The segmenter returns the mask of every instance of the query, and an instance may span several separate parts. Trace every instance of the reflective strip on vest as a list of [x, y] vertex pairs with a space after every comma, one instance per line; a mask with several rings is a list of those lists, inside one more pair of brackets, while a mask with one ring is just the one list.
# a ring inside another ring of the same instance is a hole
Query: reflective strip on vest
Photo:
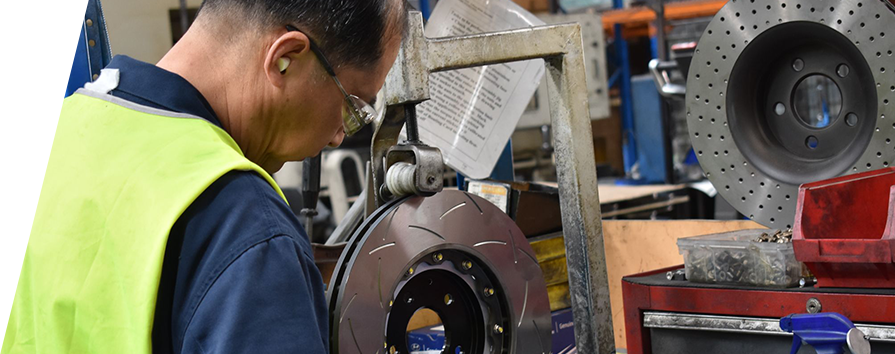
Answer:
[[245, 158], [237, 145], [224, 130], [198, 117], [153, 109], [100, 93], [82, 90], [65, 100], [55, 136], [1, 353], [151, 353], [151, 334], [162, 263], [170, 229], [187, 207], [211, 184], [231, 170], [256, 171], [282, 196], [282, 192], [270, 176], [258, 166]]

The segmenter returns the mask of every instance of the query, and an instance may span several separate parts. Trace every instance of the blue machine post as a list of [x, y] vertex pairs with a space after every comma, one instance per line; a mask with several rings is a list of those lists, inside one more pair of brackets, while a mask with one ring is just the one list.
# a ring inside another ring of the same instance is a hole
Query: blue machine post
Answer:
[[[637, 160], [637, 153], [634, 139], [634, 124], [630, 67], [627, 41], [623, 38], [621, 25], [617, 24], [614, 27], [615, 36], [614, 45], [616, 50], [617, 60], [617, 72], [613, 74], [609, 84], [618, 84], [621, 98], [621, 122], [623, 146], [623, 155], [625, 172], [629, 173]], [[613, 8], [623, 8], [624, 5], [623, 0], [613, 0]]]
[[81, 28], [78, 44], [73, 62], [68, 85], [65, 94], [66, 98], [86, 83], [94, 80], [102, 69], [108, 64], [112, 57], [105, 23], [100, 0], [88, 0], [85, 16]]
[[513, 163], [512, 140], [509, 139], [489, 177], [491, 179], [505, 181], [513, 181], [515, 176]]
[[429, 0], [419, 0], [419, 4], [420, 10], [424, 19], [428, 20], [428, 17], [429, 19], [431, 13], [431, 9]]
[[[496, 164], [488, 178], [493, 180], [506, 181], [514, 181], [515, 175], [512, 150], [512, 140], [510, 139], [501, 154]], [[461, 189], [465, 189], [465, 182], [467, 177], [458, 172], [456, 175], [457, 177], [457, 186]]]

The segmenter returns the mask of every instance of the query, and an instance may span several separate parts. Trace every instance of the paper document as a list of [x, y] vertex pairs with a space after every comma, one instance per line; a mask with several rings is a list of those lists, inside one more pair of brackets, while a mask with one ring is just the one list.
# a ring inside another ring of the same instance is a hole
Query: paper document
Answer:
[[[430, 76], [430, 99], [417, 107], [420, 138], [426, 143], [441, 148], [446, 163], [456, 170], [472, 178], [484, 178], [489, 176], [531, 97], [537, 88], [544, 73], [544, 61], [539, 59], [435, 73]], [[430, 38], [462, 35], [530, 27], [545, 24], [541, 20], [509, 0], [441, 0], [437, 4], [426, 27], [426, 36]]]

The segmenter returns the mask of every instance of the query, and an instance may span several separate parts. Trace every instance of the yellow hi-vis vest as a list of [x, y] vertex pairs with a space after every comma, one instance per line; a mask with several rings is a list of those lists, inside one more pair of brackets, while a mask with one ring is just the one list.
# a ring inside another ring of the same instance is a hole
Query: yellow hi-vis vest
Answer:
[[81, 90], [64, 101], [40, 196], [8, 326], [0, 353], [123, 353], [134, 354], [151, 353], [151, 335], [162, 263], [170, 229], [188, 206], [212, 183], [231, 170], [252, 170], [263, 176], [282, 197], [282, 192], [268, 174], [245, 157], [237, 145], [225, 131], [202, 118], [144, 107], [97, 91]]

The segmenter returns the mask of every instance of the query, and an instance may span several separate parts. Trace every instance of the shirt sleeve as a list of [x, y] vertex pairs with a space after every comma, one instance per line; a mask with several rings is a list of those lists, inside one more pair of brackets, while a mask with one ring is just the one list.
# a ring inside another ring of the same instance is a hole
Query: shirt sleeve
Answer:
[[311, 258], [299, 249], [294, 240], [288, 236], [277, 236], [249, 248], [232, 262], [213, 283], [197, 307], [184, 332], [182, 353], [318, 353], [325, 354], [328, 347], [328, 330], [326, 326], [325, 300], [315, 294], [323, 294], [322, 279]]

